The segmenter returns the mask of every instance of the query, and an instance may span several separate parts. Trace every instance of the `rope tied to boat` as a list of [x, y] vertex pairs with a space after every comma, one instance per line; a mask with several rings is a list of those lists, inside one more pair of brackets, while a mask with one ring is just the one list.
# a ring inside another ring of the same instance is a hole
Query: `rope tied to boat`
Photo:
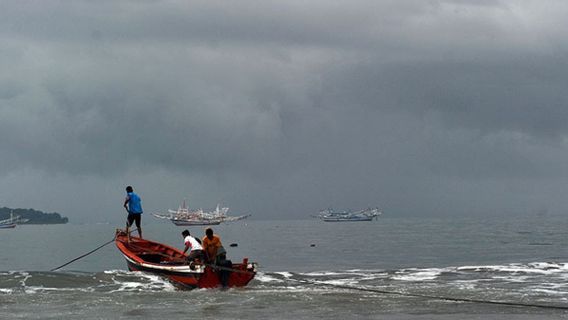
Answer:
[[[116, 237], [116, 235], [113, 239], [88, 252], [73, 259], [58, 267], [54, 268], [50, 270], [52, 272], [60, 269], [70, 264], [87, 256], [95, 252], [109, 244], [115, 241]], [[135, 229], [134, 229], [129, 232], [130, 233], [131, 233], [137, 230]]]

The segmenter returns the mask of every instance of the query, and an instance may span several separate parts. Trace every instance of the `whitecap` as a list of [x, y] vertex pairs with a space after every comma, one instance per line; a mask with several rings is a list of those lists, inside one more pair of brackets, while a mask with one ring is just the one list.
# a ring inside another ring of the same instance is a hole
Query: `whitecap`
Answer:
[[369, 280], [378, 278], [383, 277], [387, 275], [383, 270], [370, 270], [355, 269], [349, 270], [343, 272], [337, 271], [325, 271], [302, 273], [301, 275], [305, 276], [314, 277], [337, 276], [360, 277], [360, 280]]
[[112, 275], [111, 281], [118, 286], [118, 288], [109, 292], [136, 291], [155, 290], [162, 291], [170, 291], [172, 292], [176, 290], [175, 286], [165, 278], [160, 276], [143, 272], [135, 272], [120, 270], [108, 270], [103, 272], [106, 274]]
[[128, 271], [117, 269], [113, 270], [106, 270], [102, 272], [105, 274], [118, 275], [133, 274], [133, 272], [129, 271]]
[[324, 271], [320, 271], [318, 272], [314, 272], [302, 273], [302, 275], [309, 276], [328, 276], [343, 275], [352, 274], [347, 272], [342, 272]]
[[261, 282], [284, 282], [283, 280], [279, 279], [276, 278], [263, 273], [257, 273], [256, 277], [255, 275], [255, 280], [257, 280]]
[[399, 271], [395, 272], [395, 274], [391, 277], [393, 280], [408, 281], [423, 281], [434, 280], [445, 271], [448, 269], [430, 268], [432, 269], [406, 269]]
[[322, 281], [319, 283], [333, 285], [337, 286], [341, 286], [354, 285], [358, 283], [359, 282], [354, 279], [333, 279], [335, 280], [330, 280]]
[[536, 292], [541, 293], [543, 293], [549, 295], [553, 295], [564, 296], [568, 294], [568, 292], [564, 291], [558, 291], [549, 289], [537, 288], [533, 288], [529, 291], [532, 293]]
[[293, 276], [292, 273], [288, 272], [274, 272], [275, 274], [279, 274], [284, 277], [287, 278], [291, 278]]
[[14, 289], [12, 289], [0, 288], [0, 293], [5, 294], [10, 294], [14, 293]]
[[27, 294], [43, 293], [52, 292], [72, 292], [76, 291], [83, 292], [94, 292], [94, 288], [58, 288], [54, 287], [34, 286], [26, 286], [23, 291]]
[[494, 276], [490, 278], [494, 280], [503, 280], [507, 282], [514, 283], [524, 283], [530, 280], [530, 278], [526, 276]]
[[524, 264], [495, 265], [477, 266], [464, 266], [456, 268], [459, 271], [487, 272], [498, 272], [517, 273], [540, 274], [544, 275], [558, 273], [562, 273], [568, 271], [568, 269], [565, 264], [560, 264], [540, 262], [534, 262], [536, 263]]

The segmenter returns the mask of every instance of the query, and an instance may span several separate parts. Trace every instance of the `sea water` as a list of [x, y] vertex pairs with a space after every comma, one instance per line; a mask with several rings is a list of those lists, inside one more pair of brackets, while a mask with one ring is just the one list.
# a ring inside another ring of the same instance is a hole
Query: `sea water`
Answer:
[[[324, 222], [317, 220], [246, 220], [212, 227], [221, 237], [231, 260], [238, 263], [244, 256], [259, 263], [259, 272], [246, 288], [180, 291], [166, 280], [156, 275], [127, 271], [125, 261], [112, 243], [58, 271], [48, 271], [111, 240], [117, 226], [104, 224], [90, 225], [22, 225], [10, 230], [0, 230], [0, 319], [189, 319], [536, 319], [568, 318], [568, 310], [525, 306], [532, 305], [568, 307], [568, 218], [548, 215], [480, 217], [404, 218], [385, 215], [373, 222]], [[182, 228], [165, 221], [155, 221], [148, 215], [143, 218], [144, 237], [182, 248]], [[192, 234], [203, 236], [203, 227], [189, 227]], [[506, 302], [514, 305], [486, 304], [480, 301]]]

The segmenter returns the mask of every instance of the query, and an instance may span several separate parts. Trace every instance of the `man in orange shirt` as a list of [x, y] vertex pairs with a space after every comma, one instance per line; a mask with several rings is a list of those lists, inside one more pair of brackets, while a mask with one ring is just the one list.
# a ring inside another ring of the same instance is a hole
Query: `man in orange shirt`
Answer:
[[207, 261], [211, 263], [216, 261], [217, 256], [219, 248], [222, 248], [222, 244], [219, 236], [214, 234], [212, 228], [207, 228], [205, 231], [205, 236], [202, 240], [202, 246], [206, 254]]

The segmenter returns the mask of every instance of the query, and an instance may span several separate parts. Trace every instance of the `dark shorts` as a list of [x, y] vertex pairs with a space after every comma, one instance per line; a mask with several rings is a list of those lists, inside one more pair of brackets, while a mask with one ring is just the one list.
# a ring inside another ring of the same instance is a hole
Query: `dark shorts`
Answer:
[[191, 250], [187, 258], [188, 261], [192, 261], [196, 259], [203, 260], [204, 260], [204, 254], [202, 250]]
[[141, 214], [129, 214], [127, 217], [127, 224], [129, 227], [135, 222], [137, 228], [140, 228], [141, 218]]

